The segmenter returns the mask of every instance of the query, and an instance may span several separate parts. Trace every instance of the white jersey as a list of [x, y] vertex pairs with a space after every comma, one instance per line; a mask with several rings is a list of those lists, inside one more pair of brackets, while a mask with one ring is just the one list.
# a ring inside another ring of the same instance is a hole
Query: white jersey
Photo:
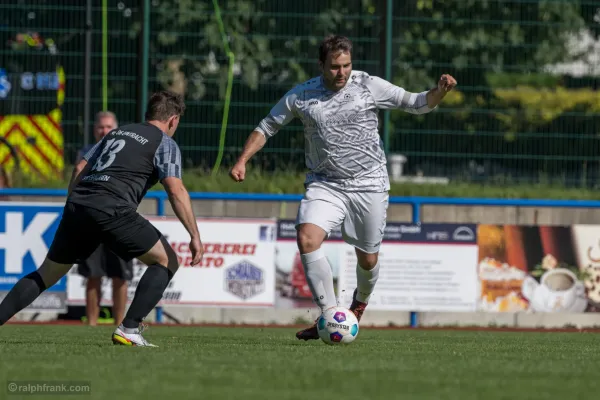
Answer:
[[284, 126], [297, 117], [303, 122], [306, 142], [305, 158], [308, 171], [306, 183], [318, 182], [346, 191], [381, 192], [389, 190], [389, 181], [386, 158], [378, 131], [378, 109], [399, 109], [416, 114], [426, 113], [434, 110], [427, 105], [426, 92], [411, 93], [380, 78], [360, 71], [353, 71], [345, 87], [337, 92], [328, 90], [324, 85], [321, 77], [317, 77], [295, 87], [283, 96], [270, 112], [268, 116], [261, 121], [256, 130], [264, 134], [267, 139], [273, 136]]

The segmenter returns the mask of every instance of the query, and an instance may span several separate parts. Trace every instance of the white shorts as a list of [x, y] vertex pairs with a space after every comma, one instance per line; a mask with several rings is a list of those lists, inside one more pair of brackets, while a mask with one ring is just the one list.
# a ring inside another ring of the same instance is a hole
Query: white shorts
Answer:
[[313, 184], [308, 189], [300, 204], [296, 221], [296, 225], [307, 223], [319, 226], [329, 235], [333, 229], [340, 225], [344, 241], [366, 253], [378, 253], [386, 224], [389, 196], [387, 192], [343, 192], [329, 187], [317, 186]]

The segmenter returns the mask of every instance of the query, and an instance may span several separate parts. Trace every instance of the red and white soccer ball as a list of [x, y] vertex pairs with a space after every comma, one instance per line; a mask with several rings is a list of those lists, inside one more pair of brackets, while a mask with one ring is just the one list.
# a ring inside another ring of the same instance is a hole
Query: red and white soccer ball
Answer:
[[320, 338], [327, 344], [331, 345], [340, 344], [349, 344], [355, 340], [359, 331], [359, 324], [357, 319], [353, 312], [346, 308], [342, 307], [333, 307], [324, 311], [319, 318], [317, 322], [317, 327]]

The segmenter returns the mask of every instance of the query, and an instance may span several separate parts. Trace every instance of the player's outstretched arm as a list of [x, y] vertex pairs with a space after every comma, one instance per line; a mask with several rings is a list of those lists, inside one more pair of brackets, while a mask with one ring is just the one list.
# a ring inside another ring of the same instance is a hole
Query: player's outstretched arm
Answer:
[[259, 151], [263, 148], [266, 142], [266, 138], [264, 134], [260, 132], [255, 130], [249, 136], [245, 144], [241, 155], [239, 156], [238, 160], [230, 172], [230, 175], [232, 179], [238, 182], [242, 182], [245, 178], [246, 168], [246, 163]]
[[364, 83], [373, 96], [377, 107], [381, 109], [399, 109], [412, 114], [422, 114], [430, 112], [436, 108], [449, 91], [453, 89], [456, 85], [456, 80], [450, 75], [444, 74], [440, 79], [436, 88], [426, 91], [418, 93], [410, 92], [383, 79], [374, 76], [365, 78]]
[[158, 174], [158, 178], [167, 193], [170, 202], [177, 217], [182, 223], [190, 235], [191, 239], [190, 244], [190, 249], [192, 253], [192, 265], [198, 264], [201, 260], [204, 252], [200, 237], [196, 219], [193, 211], [189, 194], [182, 181], [182, 159], [180, 150], [175, 141], [164, 135], [163, 139], [156, 152], [154, 161]]
[[191, 239], [190, 244], [190, 248], [193, 258], [192, 265], [196, 265], [201, 261], [204, 250], [202, 245], [195, 215], [194, 214], [189, 194], [181, 179], [176, 177], [167, 177], [161, 181], [168, 195], [169, 200], [177, 217], [182, 223], [190, 235]]
[[445, 74], [440, 77], [440, 79], [436, 88], [434, 88], [427, 92], [426, 99], [427, 97], [427, 103], [430, 108], [435, 108], [439, 105], [448, 92], [452, 90], [457, 84], [455, 78], [448, 74]]

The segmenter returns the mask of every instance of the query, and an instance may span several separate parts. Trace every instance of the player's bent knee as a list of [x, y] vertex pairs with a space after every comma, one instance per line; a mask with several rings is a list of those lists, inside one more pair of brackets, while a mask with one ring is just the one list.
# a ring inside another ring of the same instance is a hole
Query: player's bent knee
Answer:
[[162, 235], [160, 240], [165, 250], [167, 256], [167, 260], [166, 267], [170, 270], [172, 274], [176, 273], [179, 267], [179, 262], [176, 253], [168, 243], [165, 237]]
[[303, 224], [299, 226], [297, 234], [297, 241], [299, 249], [302, 254], [305, 254], [313, 252], [319, 249], [326, 236], [326, 232], [321, 228], [315, 225], [311, 224]]
[[356, 253], [359, 266], [363, 269], [368, 270], [374, 269], [378, 262], [378, 253], [367, 253], [361, 250], [356, 249]]
[[158, 264], [166, 266], [168, 261], [167, 251], [162, 242], [160, 238], [159, 238], [152, 248], [142, 255], [137, 258], [142, 262], [147, 265]]
[[154, 246], [145, 254], [138, 257], [139, 260], [148, 266], [153, 265], [159, 265], [168, 269], [171, 278], [178, 270], [179, 264], [176, 254], [164, 236], [161, 236]]

